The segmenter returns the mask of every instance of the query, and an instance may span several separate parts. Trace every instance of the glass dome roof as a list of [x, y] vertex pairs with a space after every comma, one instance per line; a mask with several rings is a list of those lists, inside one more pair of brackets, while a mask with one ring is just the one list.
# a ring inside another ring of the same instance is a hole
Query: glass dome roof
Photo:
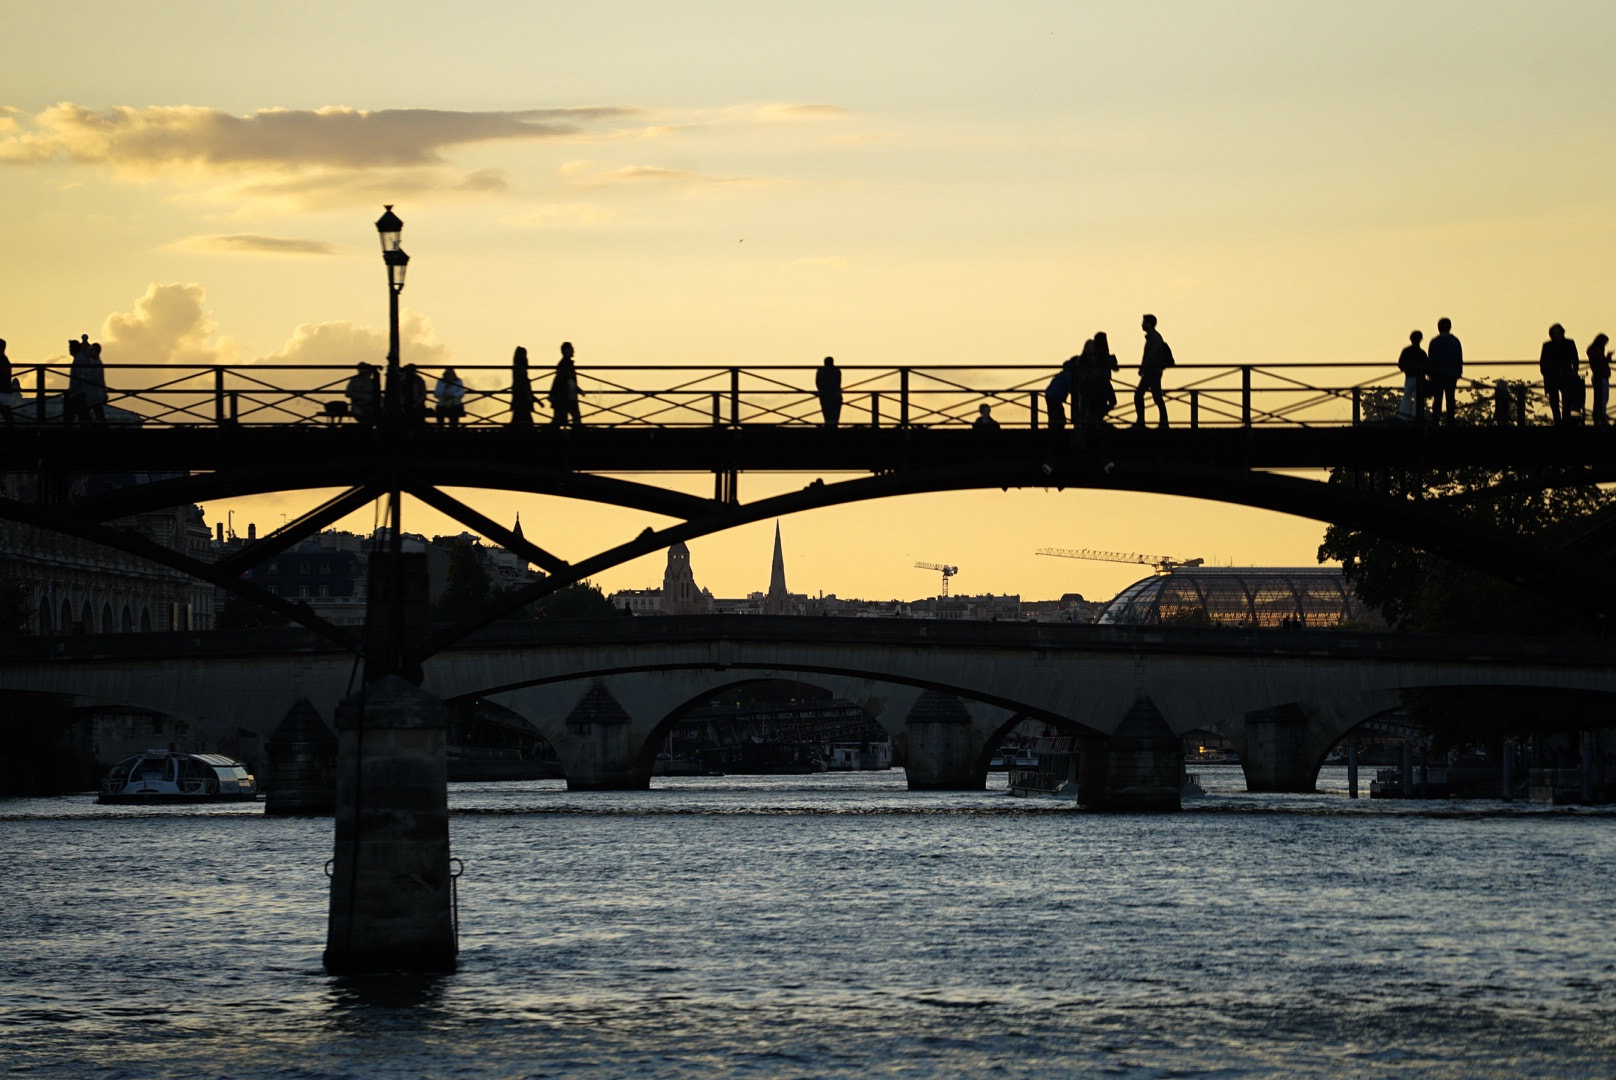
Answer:
[[1144, 579], [1121, 591], [1101, 613], [1098, 623], [1116, 625], [1158, 625], [1166, 623], [1239, 627], [1338, 627], [1348, 624], [1382, 626], [1379, 615], [1362, 603], [1345, 580], [1339, 567], [1176, 567], [1169, 572]]

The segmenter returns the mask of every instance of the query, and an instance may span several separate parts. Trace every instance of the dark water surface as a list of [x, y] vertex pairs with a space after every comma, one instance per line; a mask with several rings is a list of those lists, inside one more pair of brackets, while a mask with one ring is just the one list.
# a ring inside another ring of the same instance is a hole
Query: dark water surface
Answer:
[[1348, 802], [1342, 776], [1326, 773], [1321, 796], [1249, 796], [1240, 791], [1239, 771], [1201, 770], [1209, 795], [1175, 817], [1093, 816], [996, 792], [911, 795], [900, 773], [662, 781], [651, 793], [567, 794], [558, 783], [452, 786], [454, 853], [463, 859], [460, 971], [437, 979], [341, 980], [321, 972], [331, 822], [266, 819], [254, 807], [98, 808], [86, 797], [0, 802], [0, 1072], [37, 1077], [596, 1077], [621, 1076], [1608, 1077], [1616, 1075], [1616, 813], [1487, 804]]

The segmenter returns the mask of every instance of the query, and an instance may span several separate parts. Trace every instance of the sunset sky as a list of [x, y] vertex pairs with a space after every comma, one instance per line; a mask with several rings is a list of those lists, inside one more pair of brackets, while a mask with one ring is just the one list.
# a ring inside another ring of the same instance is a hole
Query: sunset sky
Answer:
[[[153, 5], [11, 0], [0, 48], [0, 329], [14, 364], [54, 358], [81, 331], [103, 342], [108, 362], [353, 362], [386, 354], [386, 291], [372, 223], [389, 202], [406, 222], [405, 360], [425, 365], [503, 363], [518, 343], [546, 362], [562, 338], [577, 343], [579, 363], [915, 363], [1049, 364], [1052, 368], [1102, 328], [1125, 363], [1138, 362], [1139, 314], [1153, 310], [1180, 361], [1393, 361], [1411, 329], [1450, 315], [1471, 359], [1529, 359], [1556, 320], [1579, 342], [1616, 329], [1616, 6], [1608, 1], [1427, 3], [910, 3], [305, 3], [163, 2]], [[915, 560], [959, 564], [954, 591], [1108, 597], [1142, 572], [1126, 566], [1035, 557], [1038, 546], [1096, 547], [1245, 564], [1311, 564], [1321, 524], [1194, 501], [1111, 493], [1035, 491], [922, 497], [799, 515], [782, 522], [792, 589], [873, 598], [929, 596], [938, 584]], [[664, 521], [541, 498], [479, 497], [478, 506], [566, 557], [580, 557]], [[767, 588], [772, 521], [692, 544], [697, 582], [726, 597]], [[302, 497], [207, 507], [267, 529], [310, 503]], [[660, 582], [660, 555], [602, 576], [606, 589]], [[417, 508], [406, 527], [445, 532], [445, 521]], [[767, 479], [742, 478], [743, 499], [771, 488]]]

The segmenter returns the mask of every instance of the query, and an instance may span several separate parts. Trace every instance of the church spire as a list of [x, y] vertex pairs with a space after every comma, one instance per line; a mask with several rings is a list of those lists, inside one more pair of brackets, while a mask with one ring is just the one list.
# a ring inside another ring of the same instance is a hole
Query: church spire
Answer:
[[519, 539], [525, 539], [520, 522], [520, 515], [517, 511], [515, 518], [515, 522], [513, 530], [513, 535]]
[[769, 588], [764, 601], [764, 614], [790, 614], [790, 600], [786, 583], [780, 527], [777, 520]]

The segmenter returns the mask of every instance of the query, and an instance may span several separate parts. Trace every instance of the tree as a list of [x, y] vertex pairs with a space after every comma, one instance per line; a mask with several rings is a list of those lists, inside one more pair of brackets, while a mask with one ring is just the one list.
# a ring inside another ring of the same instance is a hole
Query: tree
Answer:
[[449, 550], [447, 564], [447, 584], [436, 604], [436, 616], [442, 620], [454, 622], [475, 614], [489, 599], [491, 588], [491, 577], [483, 561], [480, 547], [468, 538], [461, 537], [454, 540]]
[[[1319, 561], [1340, 560], [1346, 577], [1367, 604], [1379, 610], [1393, 628], [1421, 632], [1559, 636], [1600, 632], [1590, 620], [1551, 601], [1484, 574], [1357, 529], [1332, 524], [1318, 551]], [[1462, 468], [1389, 471], [1374, 478], [1375, 487], [1389, 496], [1442, 504], [1459, 521], [1483, 524], [1555, 545], [1616, 509], [1609, 495], [1590, 483], [1547, 484], [1524, 468]], [[1530, 691], [1519, 692], [1442, 690], [1406, 692], [1407, 715], [1444, 745], [1483, 741], [1491, 744], [1533, 731], [1576, 727], [1584, 706], [1581, 698]], [[1493, 401], [1472, 390], [1462, 395], [1456, 423], [1479, 425], [1493, 422]], [[1386, 393], [1366, 400], [1366, 418], [1394, 423], [1395, 393]], [[1345, 470], [1334, 470], [1330, 482], [1349, 483], [1354, 478]], [[1512, 385], [1512, 394], [1526, 393], [1524, 385]]]
[[607, 599], [599, 587], [586, 580], [565, 587], [529, 606], [534, 617], [563, 618], [599, 617], [614, 616], [620, 614]]

